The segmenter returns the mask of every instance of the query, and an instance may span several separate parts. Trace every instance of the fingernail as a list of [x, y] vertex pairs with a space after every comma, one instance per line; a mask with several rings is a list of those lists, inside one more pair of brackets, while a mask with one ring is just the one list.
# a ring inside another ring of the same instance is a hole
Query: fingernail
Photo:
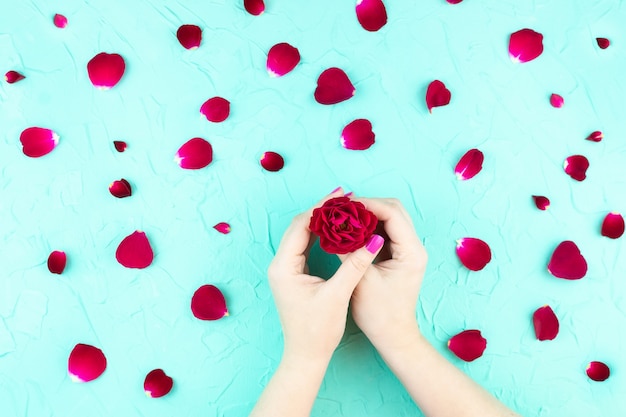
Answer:
[[338, 191], [343, 187], [340, 186], [334, 189], [334, 190], [329, 193], [330, 194], [332, 194]]
[[353, 194], [353, 192], [350, 192], [346, 194], [345, 193], [344, 197], [351, 197]]
[[384, 238], [379, 235], [375, 234], [370, 237], [365, 246], [368, 251], [373, 254], [375, 253], [383, 246], [384, 242]]

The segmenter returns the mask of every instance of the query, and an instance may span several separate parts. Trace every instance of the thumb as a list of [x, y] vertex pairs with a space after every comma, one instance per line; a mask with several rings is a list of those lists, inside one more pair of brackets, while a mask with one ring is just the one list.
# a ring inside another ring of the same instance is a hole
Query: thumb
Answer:
[[342, 292], [348, 297], [350, 296], [368, 268], [384, 244], [384, 239], [380, 235], [374, 234], [366, 243], [363, 247], [345, 256], [340, 267], [329, 281], [337, 290]]

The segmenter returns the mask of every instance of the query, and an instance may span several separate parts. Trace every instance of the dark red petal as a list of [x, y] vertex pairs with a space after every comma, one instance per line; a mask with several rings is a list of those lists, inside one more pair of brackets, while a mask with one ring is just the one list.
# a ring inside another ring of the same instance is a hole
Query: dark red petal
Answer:
[[552, 340], [557, 336], [559, 329], [559, 321], [551, 307], [547, 305], [536, 310], [533, 315], [533, 321], [536, 337], [539, 341]]
[[195, 49], [199, 47], [201, 43], [202, 37], [202, 32], [201, 28], [195, 25], [181, 25], [177, 31], [177, 38], [180, 43], [184, 48], [189, 49]]
[[200, 113], [204, 115], [209, 121], [217, 123], [221, 122], [227, 119], [230, 113], [230, 102], [222, 97], [213, 97], [208, 100], [201, 106]]
[[10, 84], [17, 82], [26, 78], [25, 76], [18, 72], [13, 70], [9, 70], [5, 75], [5, 81]]
[[600, 142], [603, 138], [603, 133], [600, 131], [594, 131], [585, 139], [593, 142]]
[[120, 179], [115, 181], [110, 184], [109, 189], [110, 193], [117, 198], [121, 198], [128, 197], [132, 195], [132, 190], [131, 186], [128, 181], [124, 179]]
[[116, 251], [116, 260], [122, 265], [127, 268], [133, 268], [142, 269], [147, 267], [152, 263], [154, 256], [150, 243], [145, 233], [140, 231], [136, 231], [124, 238], [119, 245]]
[[356, 9], [356, 13], [358, 21], [365, 30], [373, 32], [377, 31], [383, 27], [387, 22], [387, 15], [385, 6], [382, 0], [357, 0]]
[[49, 129], [37, 127], [30, 127], [23, 131], [20, 136], [20, 141], [23, 147], [23, 152], [26, 156], [33, 157], [40, 157], [45, 155], [52, 151], [57, 145], [59, 141], [59, 137], [56, 133]]
[[263, 168], [269, 171], [274, 172], [281, 170], [284, 166], [284, 161], [283, 157], [279, 154], [274, 152], [268, 151], [263, 154], [260, 160], [260, 162]]
[[610, 45], [610, 43], [609, 39], [605, 38], [598, 37], [596, 40], [598, 45], [601, 49], [605, 49], [609, 47]]
[[450, 4], [458, 4], [462, 2], [462, 0], [445, 0]]
[[536, 207], [540, 210], [546, 210], [548, 209], [550, 205], [550, 201], [547, 197], [543, 196], [537, 196], [533, 195], [532, 197], [533, 197]]
[[315, 100], [320, 104], [329, 105], [338, 103], [349, 99], [354, 96], [356, 90], [344, 71], [336, 67], [332, 67], [322, 72], [317, 81], [317, 87], [314, 93]]
[[550, 98], [550, 102], [552, 106], [556, 108], [560, 108], [563, 106], [564, 102], [564, 101], [563, 97], [557, 94], [551, 94]]
[[273, 46], [268, 53], [266, 66], [269, 74], [274, 77], [279, 77], [285, 75], [293, 70], [300, 61], [300, 57], [299, 50], [287, 43], [280, 43]]
[[87, 69], [90, 80], [95, 87], [105, 90], [114, 87], [121, 79], [125, 70], [125, 60], [118, 54], [110, 54], [102, 52], [98, 54], [89, 61], [87, 65]]
[[173, 386], [173, 379], [167, 375], [165, 373], [162, 369], [154, 369], [147, 374], [144, 381], [144, 390], [147, 396], [151, 398], [157, 398], [162, 397], [169, 393]]
[[575, 180], [579, 181], [583, 181], [586, 177], [586, 172], [589, 166], [589, 161], [585, 156], [581, 155], [573, 155], [565, 159], [564, 165], [564, 169], [565, 173]]
[[426, 96], [426, 102], [429, 112], [433, 113], [432, 112], [432, 108], [437, 107], [448, 105], [451, 99], [451, 93], [446, 87], [443, 82], [437, 80], [433, 80], [429, 85], [427, 89]]
[[602, 235], [609, 238], [616, 239], [620, 237], [624, 234], [625, 228], [625, 222], [623, 216], [619, 213], [613, 212], [608, 214], [607, 214], [602, 224], [601, 231]]
[[350, 123], [343, 129], [341, 139], [341, 144], [344, 148], [352, 150], [363, 150], [367, 149], [373, 145], [375, 141], [375, 134], [372, 130], [372, 125], [370, 121], [366, 119], [356, 119]]
[[213, 226], [214, 229], [223, 234], [227, 234], [230, 233], [231, 229], [231, 227], [228, 223], [224, 222], [221, 222]]
[[484, 160], [484, 155], [480, 150], [476, 149], [471, 149], [464, 154], [460, 159], [455, 168], [455, 174], [459, 180], [467, 180], [472, 178], [479, 173], [482, 169], [482, 164]]
[[175, 160], [180, 167], [186, 169], [200, 169], [206, 167], [212, 162], [213, 156], [212, 147], [209, 142], [201, 138], [192, 138], [180, 147], [175, 157]]
[[51, 273], [57, 274], [61, 274], [64, 270], [66, 266], [66, 262], [67, 260], [65, 252], [61, 251], [54, 251], [50, 253], [47, 262], [48, 268]]
[[469, 269], [473, 271], [478, 271], [483, 269], [491, 260], [491, 251], [489, 245], [480, 239], [467, 237], [457, 240], [456, 252], [462, 264]]
[[263, 13], [265, 9], [265, 5], [263, 0], [244, 0], [244, 6], [246, 10], [246, 11], [252, 15], [257, 16]]
[[114, 141], [114, 146], [117, 151], [120, 152], [120, 153], [125, 151], [127, 147], [127, 146], [126, 142], [122, 141]]
[[587, 263], [576, 244], [571, 241], [564, 241], [559, 244], [553, 253], [549, 262], [548, 267], [549, 272], [556, 277], [571, 280], [581, 279], [586, 275], [587, 269]]
[[101, 350], [93, 346], [84, 344], [77, 344], [71, 352], [68, 361], [68, 371], [71, 379], [75, 382], [89, 382], [99, 377], [105, 371], [107, 364], [106, 358]]
[[67, 26], [68, 22], [67, 18], [63, 15], [59, 14], [55, 14], [53, 20], [54, 25], [59, 28], [64, 28]]
[[470, 362], [482, 356], [487, 344], [487, 340], [483, 338], [479, 330], [466, 330], [452, 337], [448, 342], [448, 347], [456, 356], [465, 361]]
[[543, 51], [543, 35], [530, 29], [523, 29], [510, 35], [509, 48], [509, 54], [512, 61], [523, 63], [528, 62], [540, 56]]
[[605, 363], [597, 361], [591, 361], [587, 367], [586, 372], [589, 378], [595, 381], [604, 381], [609, 378], [610, 374], [610, 369]]
[[203, 285], [195, 291], [191, 301], [191, 309], [194, 316], [201, 320], [216, 320], [228, 315], [225, 299], [221, 291], [216, 287], [212, 285]]

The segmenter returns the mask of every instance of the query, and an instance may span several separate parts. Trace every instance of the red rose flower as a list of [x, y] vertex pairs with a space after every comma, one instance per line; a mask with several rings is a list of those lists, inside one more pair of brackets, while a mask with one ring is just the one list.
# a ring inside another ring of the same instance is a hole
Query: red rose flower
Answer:
[[364, 246], [368, 240], [373, 234], [378, 222], [377, 217], [360, 202], [351, 201], [348, 197], [338, 197], [327, 200], [320, 208], [314, 209], [309, 225], [309, 229], [320, 238], [320, 247], [329, 254], [344, 254], [352, 252]]

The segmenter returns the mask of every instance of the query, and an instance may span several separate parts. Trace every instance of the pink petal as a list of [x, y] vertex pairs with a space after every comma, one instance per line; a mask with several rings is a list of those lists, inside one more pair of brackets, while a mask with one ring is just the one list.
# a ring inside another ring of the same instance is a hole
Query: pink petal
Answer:
[[147, 374], [144, 381], [144, 390], [147, 396], [151, 398], [157, 398], [162, 397], [169, 393], [173, 386], [173, 379], [167, 375], [165, 373], [162, 369], [154, 369]]
[[338, 103], [349, 99], [354, 96], [356, 90], [344, 71], [336, 67], [332, 67], [322, 72], [317, 81], [317, 87], [314, 93], [315, 100], [320, 104], [329, 105]]
[[5, 81], [10, 84], [16, 83], [17, 82], [26, 78], [25, 76], [18, 72], [13, 70], [9, 70], [5, 75]]
[[263, 0], [244, 0], [244, 7], [249, 14], [256, 16], [260, 15], [264, 12], [265, 8], [265, 5]]
[[41, 157], [51, 152], [57, 145], [59, 141], [59, 135], [49, 129], [37, 127], [30, 127], [23, 131], [20, 136], [20, 141], [23, 147], [23, 152], [26, 156], [33, 157]]
[[116, 85], [121, 79], [125, 70], [125, 60], [118, 54], [110, 54], [102, 52], [91, 59], [87, 65], [87, 69], [90, 80], [95, 87], [104, 90], [109, 89]]
[[181, 25], [177, 31], [177, 38], [180, 43], [184, 48], [189, 49], [196, 49], [200, 46], [202, 38], [202, 32], [201, 28], [195, 25]]
[[357, 0], [356, 11], [357, 19], [363, 28], [368, 31], [375, 32], [382, 28], [387, 22], [387, 15], [385, 6], [382, 0]]
[[451, 99], [451, 93], [446, 87], [443, 82], [437, 80], [433, 80], [429, 85], [427, 89], [426, 98], [426, 102], [429, 112], [433, 113], [432, 112], [432, 108], [437, 107], [448, 105]]
[[114, 141], [113, 143], [116, 150], [121, 153], [125, 151], [127, 147], [127, 146], [126, 142], [122, 141]]
[[512, 61], [523, 63], [531, 61], [541, 55], [543, 51], [543, 35], [530, 29], [523, 29], [510, 35], [509, 48], [509, 54]]
[[274, 152], [269, 151], [264, 153], [260, 160], [260, 162], [263, 168], [269, 171], [274, 172], [281, 170], [284, 166], [284, 161], [283, 157], [279, 154]]
[[67, 258], [65, 252], [61, 251], [54, 251], [50, 253], [47, 262], [48, 268], [51, 273], [58, 274], [62, 274], [66, 266]]
[[575, 280], [583, 278], [587, 272], [587, 263], [576, 244], [571, 241], [562, 241], [557, 247], [553, 253], [549, 262], [548, 267], [549, 272], [556, 277], [571, 280]]
[[300, 55], [298, 49], [287, 43], [280, 43], [273, 46], [268, 53], [266, 67], [270, 76], [277, 77], [283, 76], [292, 71], [300, 61]]
[[64, 28], [66, 27], [68, 23], [68, 19], [63, 15], [59, 14], [55, 14], [53, 20], [54, 25], [59, 28]]
[[564, 101], [563, 97], [557, 94], [552, 94], [550, 97], [550, 103], [553, 107], [557, 108], [561, 108], [563, 106], [564, 102]]
[[552, 340], [557, 336], [559, 329], [559, 321], [551, 307], [547, 305], [536, 310], [533, 315], [533, 323], [537, 340], [541, 341]]
[[462, 0], [445, 0], [450, 4], [458, 4], [462, 2]]
[[467, 180], [472, 178], [479, 173], [482, 169], [482, 164], [484, 160], [484, 155], [480, 150], [476, 149], [471, 149], [464, 154], [460, 159], [455, 168], [455, 174], [459, 180]]
[[77, 344], [71, 352], [68, 361], [68, 371], [71, 379], [75, 382], [89, 382], [99, 377], [105, 371], [107, 364], [106, 358], [101, 350], [93, 346], [84, 344]]
[[602, 224], [601, 230], [601, 234], [606, 237], [613, 239], [617, 239], [623, 235], [625, 230], [625, 222], [623, 216], [619, 213], [613, 212], [608, 214], [607, 214]]
[[491, 251], [489, 245], [480, 239], [467, 237], [457, 240], [456, 252], [462, 264], [469, 269], [473, 271], [478, 271], [483, 269], [491, 260]]
[[225, 299], [221, 291], [216, 287], [212, 285], [204, 285], [197, 289], [192, 298], [191, 303], [191, 309], [194, 316], [201, 320], [216, 320], [228, 315]]
[[603, 133], [600, 131], [594, 131], [585, 139], [593, 142], [600, 142], [603, 138]]
[[609, 39], [605, 38], [598, 37], [596, 40], [598, 45], [601, 49], [605, 49], [609, 47], [610, 45], [610, 43]]
[[356, 119], [350, 123], [342, 130], [341, 143], [344, 148], [352, 150], [363, 150], [367, 149], [373, 145], [375, 141], [375, 134], [372, 130], [372, 125], [370, 121], [366, 119]]
[[116, 251], [116, 260], [122, 265], [127, 268], [131, 268], [142, 269], [147, 267], [152, 263], [154, 256], [150, 243], [145, 233], [140, 231], [136, 231], [124, 238], [119, 245]]
[[212, 122], [217, 123], [221, 122], [227, 119], [230, 113], [230, 102], [222, 97], [213, 97], [208, 100], [201, 106], [200, 113], [204, 115], [207, 119]]
[[448, 347], [456, 356], [465, 361], [470, 362], [482, 356], [487, 344], [487, 340], [483, 338], [479, 330], [466, 330], [452, 337], [448, 342]]
[[550, 205], [550, 201], [547, 197], [541, 196], [537, 196], [533, 195], [532, 197], [533, 197], [536, 207], [540, 210], [546, 210], [548, 209]]
[[212, 162], [213, 156], [212, 146], [209, 142], [201, 138], [192, 138], [180, 147], [175, 157], [175, 160], [180, 167], [184, 169], [200, 169], [206, 167]]
[[131, 186], [128, 181], [124, 179], [120, 179], [115, 181], [110, 184], [109, 189], [110, 193], [117, 198], [121, 198], [128, 197], [132, 195], [132, 191]]
[[595, 381], [604, 381], [609, 378], [610, 374], [610, 369], [605, 363], [597, 361], [591, 361], [587, 367], [586, 372], [589, 378]]
[[214, 229], [223, 234], [227, 234], [230, 233], [231, 229], [231, 227], [228, 223], [224, 222], [221, 222], [213, 226]]
[[585, 156], [581, 155], [574, 155], [567, 158], [564, 163], [564, 169], [565, 173], [575, 180], [579, 181], [583, 181], [586, 177], [586, 172], [589, 166], [589, 161]]

